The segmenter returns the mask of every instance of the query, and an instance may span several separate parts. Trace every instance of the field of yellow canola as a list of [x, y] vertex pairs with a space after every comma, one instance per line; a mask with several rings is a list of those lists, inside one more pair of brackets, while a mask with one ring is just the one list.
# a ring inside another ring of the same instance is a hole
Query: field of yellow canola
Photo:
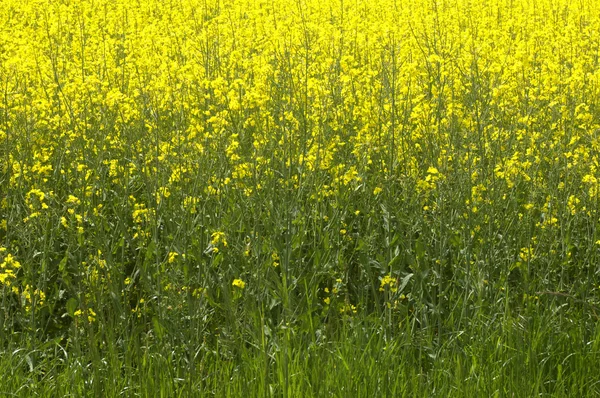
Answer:
[[289, 327], [297, 333], [331, 333], [358, 319], [376, 319], [389, 337], [409, 326], [441, 337], [456, 319], [493, 308], [518, 316], [532, 308], [553, 308], [568, 298], [579, 304], [569, 307], [592, 320], [600, 303], [599, 161], [600, 149], [600, 4], [594, 1], [528, 0], [139, 0], [0, 0], [0, 294], [3, 334], [43, 340], [56, 337], [68, 350], [79, 335], [95, 335], [98, 342], [112, 339], [105, 328], [146, 331], [152, 340], [171, 338], [173, 346], [194, 340], [235, 357], [235, 343], [274, 336]]

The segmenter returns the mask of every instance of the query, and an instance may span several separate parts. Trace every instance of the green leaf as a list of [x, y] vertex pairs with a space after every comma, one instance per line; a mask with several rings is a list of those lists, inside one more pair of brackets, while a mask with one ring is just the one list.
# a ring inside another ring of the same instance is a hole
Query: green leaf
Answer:
[[163, 338], [165, 331], [164, 327], [161, 324], [159, 320], [155, 315], [152, 319], [153, 327], [154, 331], [155, 331], [158, 338], [161, 339]]
[[67, 270], [66, 269], [68, 258], [68, 254], [65, 254], [65, 255], [58, 265], [58, 268], [59, 272], [63, 273]]
[[393, 268], [401, 259], [401, 255], [399, 254], [397, 254], [390, 260], [388, 264], [388, 268]]
[[68, 314], [72, 317], [74, 317], [74, 313], [77, 309], [79, 305], [79, 303], [77, 299], [75, 298], [71, 298], [67, 301], [66, 306], [66, 307]]
[[413, 273], [409, 273], [403, 278], [400, 286], [398, 292], [402, 292], [403, 290], [406, 286], [412, 277], [413, 275]]

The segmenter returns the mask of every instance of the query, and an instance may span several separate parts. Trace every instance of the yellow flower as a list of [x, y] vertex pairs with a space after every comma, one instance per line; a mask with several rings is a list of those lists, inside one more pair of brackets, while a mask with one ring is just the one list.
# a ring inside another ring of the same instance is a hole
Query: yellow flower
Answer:
[[76, 205], [80, 204], [80, 199], [73, 195], [69, 195], [67, 200], [66, 203]]
[[178, 255], [178, 253], [176, 252], [169, 252], [168, 257], [167, 263], [168, 262], [170, 264], [174, 263]]
[[273, 252], [271, 256], [272, 260], [272, 263], [273, 267], [278, 267], [280, 263], [280, 258], [278, 254], [279, 253]]
[[218, 232], [214, 232], [211, 236], [211, 243], [213, 246], [217, 246], [220, 242], [225, 248], [228, 245], [225, 234], [226, 233], [217, 231]]
[[10, 286], [10, 280], [7, 281], [8, 278], [13, 278], [15, 277], [12, 271], [13, 270], [6, 270], [6, 272], [2, 273], [0, 273], [0, 284], [5, 284]]
[[527, 262], [531, 261], [535, 257], [534, 253], [534, 249], [531, 247], [524, 247], [520, 249], [519, 256], [522, 261]]
[[241, 289], [244, 289], [246, 284], [243, 280], [239, 279], [234, 279], [232, 283], [232, 286], [237, 287]]
[[97, 314], [90, 308], [89, 310], [88, 308], [88, 321], [91, 323], [95, 321], [96, 317]]
[[395, 279], [390, 275], [386, 275], [381, 279], [380, 286], [379, 290], [383, 292], [384, 291], [385, 291], [386, 286], [389, 286], [391, 292], [396, 292], [397, 290], [396, 283], [396, 279]]

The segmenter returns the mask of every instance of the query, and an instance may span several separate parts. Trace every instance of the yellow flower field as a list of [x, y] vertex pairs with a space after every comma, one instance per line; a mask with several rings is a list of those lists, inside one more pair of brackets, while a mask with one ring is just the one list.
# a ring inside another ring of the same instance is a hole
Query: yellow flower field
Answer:
[[0, 394], [55, 396], [337, 396], [597, 396], [600, 347], [600, 169], [600, 2], [589, 0], [164, 0], [0, 0], [0, 377], [7, 382]]

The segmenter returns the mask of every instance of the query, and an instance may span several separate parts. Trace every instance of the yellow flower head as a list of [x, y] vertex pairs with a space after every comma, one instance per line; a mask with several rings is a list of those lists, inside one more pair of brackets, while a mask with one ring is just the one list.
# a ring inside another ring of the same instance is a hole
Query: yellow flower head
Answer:
[[211, 243], [214, 247], [215, 246], [219, 245], [220, 243], [225, 247], [228, 245], [225, 234], [226, 233], [217, 231], [218, 232], [214, 232], [211, 236]]
[[242, 289], [244, 289], [246, 284], [243, 280], [239, 279], [234, 279], [232, 283], [232, 286]]
[[167, 263], [171, 264], [175, 262], [178, 255], [178, 253], [176, 252], [169, 252], [168, 257]]

